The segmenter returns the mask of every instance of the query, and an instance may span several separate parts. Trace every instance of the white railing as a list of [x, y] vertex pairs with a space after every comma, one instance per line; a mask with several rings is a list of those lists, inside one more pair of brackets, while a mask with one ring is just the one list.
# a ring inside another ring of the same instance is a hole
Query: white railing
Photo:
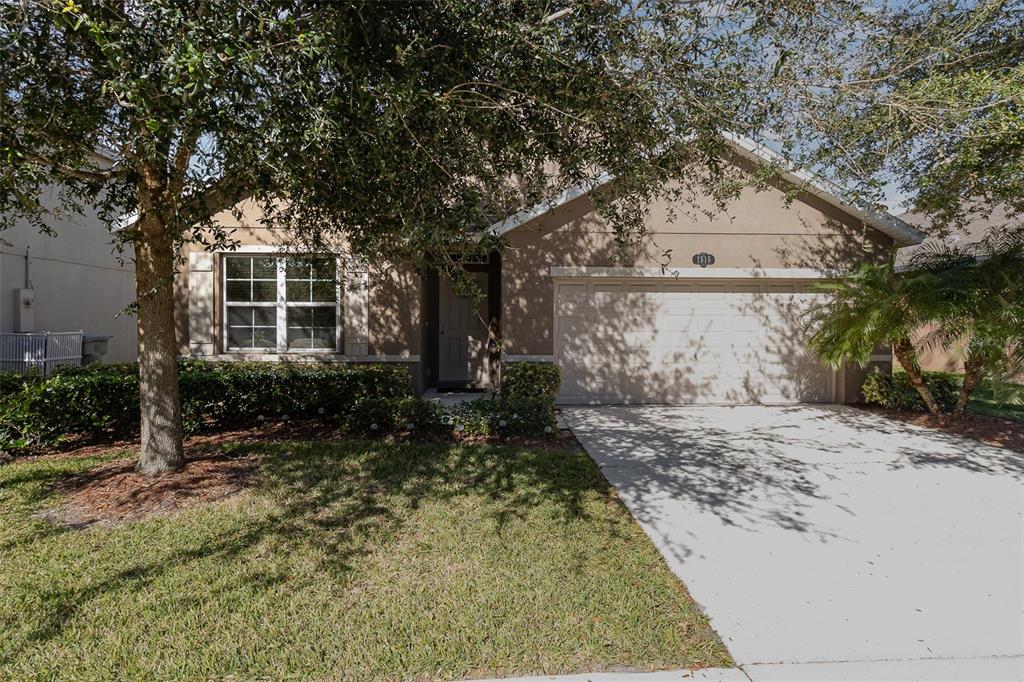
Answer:
[[44, 333], [0, 333], [0, 371], [9, 371], [24, 372], [36, 370], [49, 375], [57, 368], [61, 366], [82, 364], [82, 356], [83, 332], [48, 332]]

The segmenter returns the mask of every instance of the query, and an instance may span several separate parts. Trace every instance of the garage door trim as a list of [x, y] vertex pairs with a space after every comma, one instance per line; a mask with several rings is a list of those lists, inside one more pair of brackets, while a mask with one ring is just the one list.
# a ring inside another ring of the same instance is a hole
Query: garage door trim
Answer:
[[710, 268], [612, 267], [570, 267], [552, 266], [549, 270], [551, 276], [557, 278], [584, 278], [603, 277], [621, 279], [664, 279], [668, 280], [687, 279], [777, 279], [800, 280], [825, 280], [837, 278], [842, 275], [841, 271], [835, 270], [804, 268]]

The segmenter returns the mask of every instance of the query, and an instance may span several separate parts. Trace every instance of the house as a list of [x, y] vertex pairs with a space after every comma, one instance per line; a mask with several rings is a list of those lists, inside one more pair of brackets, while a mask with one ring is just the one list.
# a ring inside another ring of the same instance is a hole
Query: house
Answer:
[[[243, 201], [240, 221], [226, 210], [216, 218], [242, 244], [237, 250], [212, 253], [192, 249], [177, 282], [177, 329], [181, 354], [220, 360], [243, 359], [337, 362], [390, 362], [408, 364], [419, 388], [486, 387], [494, 382], [493, 357], [488, 348], [488, 326], [499, 333], [504, 361], [551, 361], [562, 367], [562, 403], [742, 403], [849, 402], [857, 399], [864, 370], [852, 367], [830, 372], [806, 349], [805, 311], [819, 296], [810, 287], [864, 260], [891, 258], [894, 247], [920, 243], [923, 235], [895, 217], [856, 208], [831, 187], [794, 172], [769, 191], [746, 190], [724, 215], [673, 215], [673, 206], [655, 202], [647, 216], [648, 239], [623, 263], [610, 230], [595, 212], [590, 194], [599, 187], [578, 188], [491, 226], [507, 240], [507, 248], [465, 265], [486, 296], [478, 309], [471, 298], [457, 296], [448, 278], [406, 267], [344, 261], [340, 254], [302, 259], [282, 253], [282, 234], [264, 227], [254, 204]], [[766, 149], [737, 139], [737, 164], [763, 163], [773, 159]], [[790, 204], [784, 199], [794, 183], [804, 188]], [[882, 352], [874, 360], [887, 367], [891, 356]], [[598, 184], [615, 182], [604, 176]]]
[[87, 338], [106, 339], [89, 345], [102, 353], [102, 362], [130, 362], [137, 358], [135, 319], [132, 314], [118, 315], [135, 300], [134, 273], [128, 252], [123, 265], [114, 254], [111, 235], [94, 210], [87, 210], [82, 216], [61, 211], [59, 193], [51, 187], [40, 199], [49, 212], [45, 219], [54, 234], [43, 234], [25, 220], [17, 220], [11, 228], [0, 233], [0, 334], [35, 332], [84, 332]]

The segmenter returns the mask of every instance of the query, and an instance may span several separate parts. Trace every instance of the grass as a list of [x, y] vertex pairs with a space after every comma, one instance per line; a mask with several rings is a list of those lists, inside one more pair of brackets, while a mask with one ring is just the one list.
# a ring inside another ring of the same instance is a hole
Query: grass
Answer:
[[993, 394], [991, 387], [982, 386], [975, 391], [968, 404], [968, 413], [982, 416], [993, 417], [1015, 421], [1024, 421], [1024, 404], [997, 400]]
[[[974, 391], [967, 405], [967, 413], [980, 416], [991, 417], [1016, 421], [1024, 421], [1024, 405], [1012, 399], [1007, 399], [1010, 395], [1024, 396], [1024, 387], [1016, 384], [996, 384], [996, 391], [991, 381], [986, 381]], [[947, 376], [952, 377], [958, 382], [962, 382], [962, 374], [943, 373]], [[1003, 399], [997, 399], [997, 393], [1003, 393]]]
[[0, 465], [0, 678], [203, 678], [235, 675], [242, 678], [443, 679], [535, 673], [730, 665], [728, 655], [703, 616], [587, 456], [581, 452], [489, 446], [427, 445], [355, 441], [324, 443], [283, 443], [233, 448], [259, 455], [263, 474], [257, 488], [235, 499], [111, 529], [72, 531], [33, 518], [34, 511], [53, 504], [49, 488], [60, 476], [94, 467], [103, 459], [51, 459]]

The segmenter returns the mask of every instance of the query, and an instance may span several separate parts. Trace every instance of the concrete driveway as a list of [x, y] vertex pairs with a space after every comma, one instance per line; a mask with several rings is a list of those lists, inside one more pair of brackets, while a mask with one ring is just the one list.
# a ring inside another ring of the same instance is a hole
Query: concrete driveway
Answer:
[[566, 409], [565, 420], [710, 618], [737, 662], [752, 679], [1024, 679], [1024, 455], [842, 407], [740, 407], [611, 407]]

